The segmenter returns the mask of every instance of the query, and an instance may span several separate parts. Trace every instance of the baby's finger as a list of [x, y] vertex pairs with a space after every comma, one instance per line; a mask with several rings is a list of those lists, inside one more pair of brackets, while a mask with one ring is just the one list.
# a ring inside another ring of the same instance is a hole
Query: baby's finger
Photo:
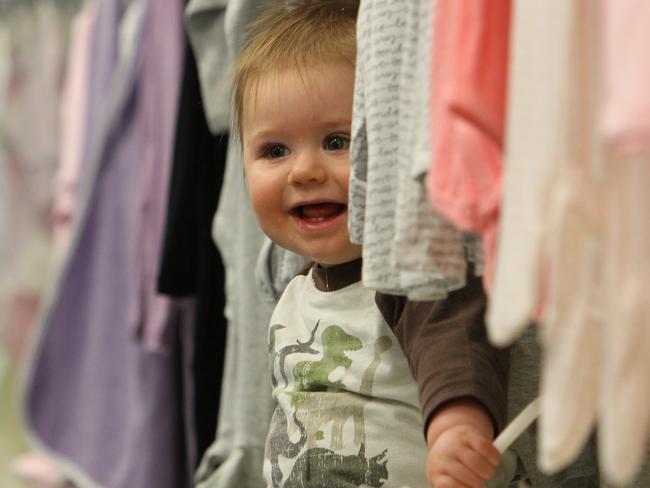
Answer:
[[432, 488], [472, 488], [456, 480], [449, 476], [441, 475], [432, 480]]
[[460, 461], [472, 471], [484, 480], [491, 479], [494, 475], [496, 467], [481, 454], [478, 452], [468, 447], [467, 449], [462, 450], [459, 454]]
[[461, 486], [465, 485], [470, 488], [483, 488], [484, 480], [461, 462], [453, 460], [449, 462], [445, 469], [445, 470], [449, 476], [461, 484]]
[[469, 445], [478, 453], [484, 457], [488, 462], [495, 466], [499, 463], [500, 459], [500, 455], [499, 451], [495, 448], [493, 444], [485, 438], [480, 436], [473, 436], [469, 441]]

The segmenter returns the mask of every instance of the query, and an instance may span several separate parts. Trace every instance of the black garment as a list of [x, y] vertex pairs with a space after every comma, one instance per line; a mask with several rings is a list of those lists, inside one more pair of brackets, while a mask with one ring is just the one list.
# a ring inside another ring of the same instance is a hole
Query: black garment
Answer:
[[225, 303], [225, 284], [223, 263], [211, 236], [212, 220], [217, 207], [222, 184], [228, 139], [228, 133], [216, 136], [210, 133], [204, 115], [196, 62], [187, 38], [185, 44], [185, 63], [179, 105], [166, 225], [158, 283], [158, 292], [174, 297], [195, 296], [193, 379], [195, 424], [197, 436], [197, 461], [215, 438], [221, 388], [227, 324], [223, 314]]

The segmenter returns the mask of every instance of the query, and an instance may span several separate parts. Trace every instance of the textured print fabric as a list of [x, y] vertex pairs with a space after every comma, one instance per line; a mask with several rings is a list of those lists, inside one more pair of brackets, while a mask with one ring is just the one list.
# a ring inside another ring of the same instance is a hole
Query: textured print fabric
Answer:
[[[466, 267], [463, 234], [426, 207], [426, 196], [420, 183], [411, 180], [417, 162], [425, 140], [411, 140], [413, 133], [423, 130], [427, 120], [411, 109], [424, 101], [412, 99], [410, 91], [420, 92], [412, 72], [420, 47], [412, 33], [415, 28], [425, 36], [431, 26], [414, 18], [428, 10], [419, 2], [399, 1], [393, 2], [361, 1], [357, 25], [357, 58], [350, 155], [349, 228], [351, 241], [363, 245], [363, 281], [365, 286], [378, 291], [412, 296], [418, 299], [440, 298], [450, 290], [463, 287]], [[414, 225], [408, 229], [399, 228], [400, 240], [407, 245], [394, 249], [392, 244], [400, 216]], [[405, 206], [397, 215], [398, 190], [403, 193]], [[411, 214], [405, 217], [409, 205]], [[387, 54], [391, 61], [386, 63]], [[411, 131], [400, 129], [410, 127]]]

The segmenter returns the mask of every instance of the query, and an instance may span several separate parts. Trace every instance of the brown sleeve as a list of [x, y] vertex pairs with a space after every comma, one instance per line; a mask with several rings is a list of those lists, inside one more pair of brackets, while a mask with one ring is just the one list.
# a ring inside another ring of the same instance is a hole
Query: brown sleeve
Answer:
[[486, 299], [480, 278], [472, 276], [464, 288], [450, 293], [446, 299], [435, 301], [410, 301], [403, 297], [377, 293], [375, 299], [378, 307], [398, 339], [408, 361], [413, 375], [418, 385], [425, 432], [432, 415], [447, 402], [461, 398], [472, 398], [479, 402], [491, 416], [497, 433], [506, 425], [506, 399], [509, 359], [509, 350], [495, 348], [487, 342], [484, 320]]

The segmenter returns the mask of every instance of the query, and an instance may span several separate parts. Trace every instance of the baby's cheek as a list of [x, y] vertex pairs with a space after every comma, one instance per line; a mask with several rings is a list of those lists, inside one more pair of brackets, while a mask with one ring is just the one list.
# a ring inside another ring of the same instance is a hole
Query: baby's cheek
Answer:
[[258, 215], [266, 215], [278, 211], [278, 206], [277, 197], [273, 195], [273, 191], [265, 185], [258, 184], [250, 188], [250, 197], [253, 208]]

